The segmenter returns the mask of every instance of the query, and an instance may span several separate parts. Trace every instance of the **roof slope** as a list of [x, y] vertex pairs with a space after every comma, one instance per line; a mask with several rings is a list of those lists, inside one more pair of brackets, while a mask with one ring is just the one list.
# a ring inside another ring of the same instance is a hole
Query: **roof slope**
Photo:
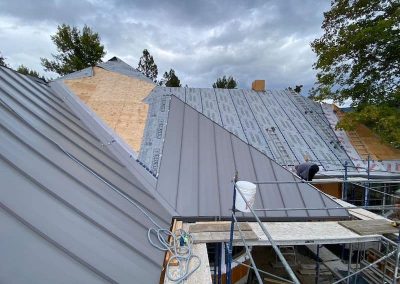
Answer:
[[165, 124], [168, 113], [168, 98], [172, 94], [179, 98], [212, 120], [282, 165], [293, 165], [305, 161], [305, 156], [321, 166], [321, 171], [329, 171], [341, 168], [343, 163], [347, 160], [351, 166], [351, 160], [343, 149], [337, 143], [337, 139], [328, 122], [323, 117], [323, 112], [320, 106], [298, 95], [293, 94], [288, 91], [276, 91], [258, 92], [250, 90], [233, 89], [177, 88], [155, 87], [146, 100], [149, 104], [147, 123], [139, 155], [139, 159], [156, 174], [159, 166], [159, 157], [162, 152], [162, 143], [165, 133]]
[[0, 68], [0, 179], [2, 183], [0, 190], [0, 261], [0, 283], [24, 283], [28, 282], [43, 283], [98, 283], [102, 282], [121, 283], [153, 283], [158, 282], [164, 253], [153, 248], [147, 241], [147, 229], [154, 225], [130, 201], [121, 195], [128, 196], [143, 208], [163, 227], [169, 227], [171, 215], [147, 191], [132, 170], [128, 171], [115, 156], [82, 122], [66, 104], [64, 100], [47, 85], [37, 83], [6, 68]]
[[[157, 186], [157, 190], [180, 215], [185, 217], [198, 216], [212, 217], [214, 216], [229, 217], [232, 204], [232, 178], [237, 169], [240, 180], [257, 181], [300, 181], [297, 177], [274, 162], [264, 154], [246, 143], [174, 96], [172, 96]], [[342, 207], [313, 187], [305, 183], [284, 184], [260, 185], [256, 199], [256, 208], [313, 208]], [[344, 218], [348, 216], [347, 211], [343, 209], [336, 210], [302, 210], [286, 212], [269, 211], [260, 216], [268, 219], [289, 217], [292, 221], [297, 218], [308, 219]]]
[[99, 67], [93, 67], [93, 76], [84, 78], [63, 80], [64, 84], [72, 91], [104, 121], [111, 128], [121, 136], [135, 151], [139, 152], [140, 146], [145, 125], [145, 120], [147, 115], [148, 105], [142, 101], [151, 91], [154, 87], [154, 84], [140, 79], [105, 70]]

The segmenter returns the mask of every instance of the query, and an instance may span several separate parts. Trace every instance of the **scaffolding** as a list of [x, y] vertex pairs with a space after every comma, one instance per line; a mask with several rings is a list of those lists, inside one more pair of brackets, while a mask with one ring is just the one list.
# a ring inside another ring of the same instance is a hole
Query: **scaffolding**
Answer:
[[[285, 283], [300, 283], [300, 281], [280, 250], [279, 246], [270, 233], [267, 227], [259, 218], [256, 213], [257, 211], [304, 210], [304, 208], [289, 208], [267, 209], [259, 208], [253, 209], [244, 195], [236, 185], [237, 179], [237, 173], [234, 181], [232, 215], [230, 230], [230, 237], [229, 242], [226, 246], [226, 283], [232, 283], [232, 270], [231, 266], [234, 261], [232, 259], [233, 237], [234, 227], [238, 229], [239, 235], [251, 265], [240, 264], [252, 269], [255, 273], [258, 283], [264, 283], [261, 276], [263, 274]], [[400, 283], [399, 270], [400, 246], [400, 231], [396, 241], [391, 240], [383, 235], [377, 235], [374, 240], [360, 238], [349, 241], [348, 246], [349, 256], [347, 262], [347, 275], [336, 275], [336, 280], [333, 284], [344, 283], [357, 283], [357, 278], [361, 275], [366, 278], [370, 277], [373, 281], [379, 274], [382, 278], [378, 279], [380, 283]], [[283, 266], [290, 280], [277, 275], [258, 269], [252, 256], [249, 244], [245, 239], [244, 235], [236, 216], [236, 210], [235, 205], [238, 192], [249, 209], [256, 222], [267, 238], [269, 242]], [[321, 246], [316, 242], [311, 245], [317, 245], [316, 250], [316, 256], [317, 260], [316, 265], [315, 283], [319, 283], [320, 271], [320, 252]], [[366, 252], [365, 244], [372, 241], [377, 242], [379, 246], [379, 250]], [[304, 181], [276, 181], [272, 182], [253, 182], [257, 184], [296, 183], [300, 183]], [[307, 208], [307, 210], [323, 210], [328, 208]], [[214, 278], [215, 283], [221, 283], [221, 274], [218, 279]], [[331, 209], [346, 209], [346, 207], [335, 207]], [[356, 252], [355, 263], [353, 263], [353, 258], [354, 252]], [[347, 207], [352, 210], [359, 207]], [[363, 209], [372, 208], [369, 206], [364, 206]], [[292, 245], [297, 245], [295, 240]]]

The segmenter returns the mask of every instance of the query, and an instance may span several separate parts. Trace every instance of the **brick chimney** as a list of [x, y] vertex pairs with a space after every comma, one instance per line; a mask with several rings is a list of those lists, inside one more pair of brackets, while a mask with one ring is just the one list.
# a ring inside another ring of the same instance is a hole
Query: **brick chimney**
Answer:
[[257, 91], [265, 91], [265, 80], [255, 80], [254, 82], [253, 80], [252, 86], [252, 90]]

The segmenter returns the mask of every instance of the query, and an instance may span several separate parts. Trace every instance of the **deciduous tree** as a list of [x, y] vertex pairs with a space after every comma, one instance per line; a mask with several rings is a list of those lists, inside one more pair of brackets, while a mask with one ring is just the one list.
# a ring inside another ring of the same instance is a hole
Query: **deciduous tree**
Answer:
[[237, 87], [237, 83], [232, 76], [229, 76], [228, 79], [225, 75], [221, 78], [218, 78], [216, 82], [211, 86], [214, 88], [218, 88], [233, 89]]
[[93, 66], [102, 61], [102, 58], [106, 53], [104, 49], [104, 45], [101, 44], [99, 35], [96, 33], [89, 27], [85, 25], [81, 31], [76, 27], [72, 27], [63, 23], [62, 25], [58, 26], [56, 34], [50, 37], [56, 46], [59, 54], [51, 54], [54, 60], [50, 60], [45, 58], [41, 58], [42, 65], [45, 67], [45, 71], [52, 71], [62, 75], [68, 74], [88, 67]]
[[144, 49], [141, 57], [138, 64], [137, 70], [141, 72], [155, 83], [157, 83], [158, 69], [157, 65], [155, 64], [153, 56], [151, 55], [147, 49]]
[[336, 102], [341, 103], [350, 98], [355, 111], [347, 115], [337, 126], [348, 130], [353, 129], [355, 123], [364, 123], [377, 133], [382, 138], [396, 147], [400, 147], [399, 123], [400, 113], [400, 2], [388, 0], [331, 0], [331, 10], [325, 13], [322, 26], [324, 33], [322, 37], [313, 41], [310, 45], [318, 57], [314, 67], [317, 71], [317, 83], [310, 93], [312, 97], [318, 100], [332, 99]]

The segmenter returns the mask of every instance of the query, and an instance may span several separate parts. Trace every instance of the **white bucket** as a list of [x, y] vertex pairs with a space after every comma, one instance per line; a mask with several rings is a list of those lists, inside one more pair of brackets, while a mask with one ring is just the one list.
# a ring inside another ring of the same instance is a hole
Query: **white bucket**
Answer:
[[[253, 206], [255, 201], [256, 189], [256, 185], [250, 182], [244, 181], [240, 181], [236, 182], [236, 187], [240, 190], [247, 202], [252, 209]], [[241, 194], [238, 192], [236, 192], [236, 197], [235, 208], [240, 211], [243, 212], [250, 212], [250, 208], [248, 207], [246, 203], [243, 199]]]

